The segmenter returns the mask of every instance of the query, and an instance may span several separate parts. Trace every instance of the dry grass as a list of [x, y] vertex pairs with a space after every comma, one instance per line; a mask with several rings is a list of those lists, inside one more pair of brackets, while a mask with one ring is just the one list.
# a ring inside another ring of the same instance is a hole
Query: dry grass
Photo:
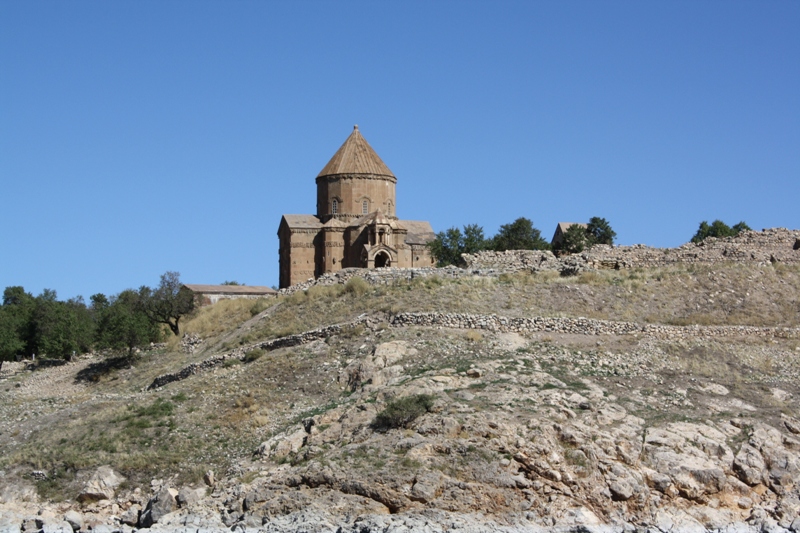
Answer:
[[[140, 393], [156, 376], [209, 356], [210, 352], [187, 355], [180, 352], [179, 338], [169, 335], [169, 353], [145, 353], [130, 367], [118, 367], [97, 382], [87, 382], [85, 397], [71, 398], [70, 410], [42, 403], [17, 408], [39, 413], [34, 425], [17, 427], [13, 441], [0, 442], [0, 470], [18, 465], [59, 473], [63, 480], [74, 479], [74, 471], [108, 463], [139, 484], [168, 472], [184, 472], [188, 477], [208, 466], [223, 472], [231, 458], [248, 457], [259, 442], [309, 410], [343, 399], [336, 365], [321, 365], [356, 354], [368, 333], [362, 328], [353, 328], [312, 352], [308, 347], [259, 354], [254, 351], [249, 361], [173, 384], [158, 393]], [[201, 309], [182, 324], [184, 331], [201, 335], [211, 351], [220, 350], [213, 341], [243, 344], [352, 320], [363, 313], [432, 311], [519, 316], [580, 316], [659, 323], [698, 324], [740, 324], [795, 326], [800, 323], [800, 266], [705, 265], [624, 271], [597, 271], [566, 279], [553, 272], [456, 279], [418, 278], [408, 283], [373, 288], [357, 277], [344, 285], [317, 287], [272, 301], [226, 300]], [[762, 339], [676, 346], [667, 354], [676, 361], [681, 381], [688, 374], [737, 388], [759, 402], [750, 380], [782, 373], [791, 358], [774, 354], [797, 354], [798, 338], [781, 340], [780, 349]], [[440, 331], [409, 330], [407, 335], [417, 343], [419, 332], [426, 343], [416, 359], [407, 361], [409, 375], [435, 367], [461, 368], [486, 357], [485, 332], [470, 331], [444, 338]], [[46, 489], [74, 495], [68, 481]], [[13, 387], [2, 396], [7, 405], [16, 405]], [[432, 364], [431, 354], [451, 352], [454, 344], [459, 349]], [[171, 410], [156, 407], [157, 399], [174, 404]], [[95, 400], [101, 392], [115, 395], [109, 400]], [[269, 306], [270, 313], [252, 317]]]
[[474, 330], [470, 330], [466, 332], [465, 337], [468, 341], [473, 342], [478, 342], [482, 340], [483, 340], [483, 335], [479, 332]]
[[265, 309], [274, 301], [263, 299], [256, 300], [244, 299], [221, 300], [215, 304], [201, 308], [183, 326], [182, 331], [191, 334], [196, 334], [203, 338], [215, 337], [224, 334]]

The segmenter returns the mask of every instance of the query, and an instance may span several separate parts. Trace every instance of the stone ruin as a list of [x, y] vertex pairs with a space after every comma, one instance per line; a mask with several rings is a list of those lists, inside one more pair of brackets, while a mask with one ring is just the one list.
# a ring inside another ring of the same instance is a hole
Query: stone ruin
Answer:
[[678, 263], [697, 264], [709, 264], [727, 262], [742, 262], [764, 264], [773, 263], [800, 264], [800, 230], [790, 230], [783, 228], [774, 228], [761, 231], [745, 231], [734, 237], [718, 238], [708, 238], [699, 243], [688, 243], [676, 248], [656, 248], [643, 245], [621, 246], [597, 245], [582, 253], [564, 256], [559, 259], [549, 251], [520, 250], [501, 252], [487, 251], [462, 255], [467, 270], [478, 271], [492, 270], [504, 272], [557, 270], [564, 274], [572, 274], [585, 270], [645, 268], [665, 266]]
[[800, 264], [800, 230], [789, 230], [782, 227], [758, 231], [744, 231], [735, 237], [717, 238], [708, 238], [699, 243], [687, 243], [676, 248], [656, 248], [643, 245], [619, 246], [597, 245], [582, 253], [556, 257], [552, 252], [535, 250], [484, 251], [472, 254], [461, 254], [466, 267], [379, 268], [375, 269], [347, 268], [278, 290], [278, 294], [284, 296], [316, 286], [326, 286], [344, 284], [354, 277], [360, 277], [371, 285], [387, 285], [419, 278], [436, 277], [450, 279], [480, 276], [492, 277], [507, 273], [553, 271], [566, 275], [574, 275], [584, 271], [608, 269], [625, 269], [659, 267], [675, 264], [709, 264], [730, 262], [762, 264]]

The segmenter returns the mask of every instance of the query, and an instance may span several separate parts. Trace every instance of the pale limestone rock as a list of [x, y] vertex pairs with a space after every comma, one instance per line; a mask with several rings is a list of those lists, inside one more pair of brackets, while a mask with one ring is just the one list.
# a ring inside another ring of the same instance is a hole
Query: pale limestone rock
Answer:
[[410, 493], [410, 498], [415, 501], [426, 503], [435, 500], [441, 492], [444, 477], [439, 472], [426, 472], [416, 477]]
[[122, 523], [131, 526], [137, 526], [139, 522], [139, 517], [141, 508], [138, 504], [134, 504], [121, 514], [120, 519]]
[[178, 493], [176, 497], [176, 501], [181, 508], [185, 508], [194, 504], [201, 500], [205, 495], [207, 491], [203, 488], [197, 488], [183, 487]]
[[763, 458], [758, 450], [747, 444], [742, 446], [733, 463], [733, 470], [739, 478], [742, 481], [748, 485], [754, 486], [762, 482], [765, 478], [766, 468]]
[[174, 490], [164, 486], [154, 497], [150, 499], [145, 509], [142, 513], [140, 519], [140, 526], [147, 528], [158, 522], [161, 518], [177, 509], [177, 503], [173, 494]]
[[73, 533], [73, 529], [72, 525], [68, 522], [63, 520], [57, 521], [46, 521], [42, 524], [41, 531], [43, 533]]
[[725, 387], [721, 385], [714, 383], [709, 383], [699, 388], [699, 390], [706, 393], [724, 396], [728, 395], [730, 391]]
[[78, 497], [79, 501], [92, 501], [110, 499], [114, 497], [116, 488], [126, 479], [115, 472], [108, 466], [101, 466], [95, 472], [84, 486]]
[[376, 346], [373, 355], [373, 362], [381, 368], [392, 366], [406, 356], [412, 356], [417, 354], [417, 350], [413, 347], [409, 347], [407, 341], [390, 341], [392, 342], [383, 343]]
[[64, 516], [64, 520], [69, 523], [74, 531], [80, 530], [83, 526], [83, 516], [78, 512], [74, 510], [68, 510]]

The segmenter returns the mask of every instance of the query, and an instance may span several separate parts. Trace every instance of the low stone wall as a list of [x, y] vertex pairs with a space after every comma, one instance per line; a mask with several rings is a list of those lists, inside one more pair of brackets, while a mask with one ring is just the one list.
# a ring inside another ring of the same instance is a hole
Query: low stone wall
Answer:
[[390, 285], [397, 282], [429, 277], [456, 278], [475, 275], [470, 272], [454, 266], [439, 268], [432, 267], [416, 268], [402, 268], [392, 267], [372, 269], [358, 268], [347, 268], [336, 272], [324, 274], [318, 278], [278, 290], [278, 295], [289, 295], [299, 291], [303, 291], [315, 286], [328, 286], [347, 283], [352, 277], [361, 277], [371, 285]]
[[370, 319], [366, 317], [362, 317], [349, 323], [332, 325], [251, 345], [246, 347], [242, 347], [229, 352], [211, 357], [200, 362], [191, 363], [179, 371], [159, 376], [148, 386], [147, 390], [158, 388], [170, 383], [185, 379], [195, 374], [212, 369], [223, 364], [230, 359], [243, 360], [247, 352], [254, 349], [261, 349], [268, 351], [309, 343], [315, 340], [322, 339], [341, 333], [346, 328], [368, 323]]
[[654, 248], [643, 245], [623, 246], [596, 245], [585, 252], [558, 258], [548, 251], [529, 251], [521, 250], [502, 252], [487, 251], [462, 255], [468, 270], [479, 272], [489, 270], [506, 272], [554, 270], [566, 274], [574, 274], [583, 270], [657, 267], [680, 263], [748, 262], [761, 264], [774, 263], [800, 264], [800, 230], [790, 230], [783, 228], [774, 228], [761, 231], [745, 231], [735, 237], [721, 238], [708, 238], [699, 243], [688, 243], [676, 248]]
[[493, 315], [477, 315], [427, 312], [429, 313], [401, 313], [394, 316], [389, 322], [392, 327], [420, 326], [425, 327], [441, 327], [463, 329], [481, 329], [496, 332], [511, 332], [522, 333], [547, 332], [586, 335], [638, 335], [661, 339], [676, 339], [688, 337], [732, 337], [747, 336], [770, 337], [800, 337], [800, 328], [780, 328], [745, 326], [676, 326], [649, 324], [639, 324], [631, 322], [602, 320], [585, 318], [549, 317], [516, 318]]
[[[692, 337], [738, 337], [745, 336], [793, 338], [800, 337], [800, 328], [780, 328], [745, 326], [674, 326], [580, 318], [558, 317], [536, 317], [526, 318], [450, 313], [427, 312], [423, 313], [399, 313], [389, 319], [389, 327], [430, 327], [485, 330], [495, 332], [512, 332], [524, 334], [543, 332], [584, 335], [637, 335], [658, 339], [676, 339]], [[380, 321], [368, 316], [363, 316], [348, 323], [332, 325], [244, 347], [191, 364], [176, 372], [158, 376], [146, 390], [152, 390], [222, 365], [229, 359], [243, 360], [247, 352], [254, 349], [272, 350], [300, 345], [340, 334], [348, 328], [363, 325], [368, 327], [375, 326]]]

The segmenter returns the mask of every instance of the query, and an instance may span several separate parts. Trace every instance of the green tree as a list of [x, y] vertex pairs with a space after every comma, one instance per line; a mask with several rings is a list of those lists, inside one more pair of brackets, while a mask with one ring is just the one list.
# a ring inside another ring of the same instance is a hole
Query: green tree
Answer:
[[176, 337], [180, 334], [179, 325], [180, 319], [191, 312], [194, 308], [194, 296], [190, 291], [183, 289], [179, 272], [168, 271], [161, 276], [159, 287], [154, 289], [144, 286], [139, 289], [140, 305], [145, 315], [154, 323], [167, 325]]
[[105, 299], [105, 305], [101, 302], [95, 308], [97, 326], [96, 343], [98, 347], [116, 350], [126, 349], [129, 357], [133, 354], [134, 349], [153, 342], [158, 342], [161, 338], [161, 329], [159, 324], [152, 322], [142, 309], [140, 293], [132, 289], [128, 289], [109, 300]]
[[592, 217], [586, 227], [586, 233], [589, 235], [589, 244], [600, 244], [613, 245], [616, 234], [606, 219], [598, 217]]
[[46, 288], [35, 300], [35, 305], [32, 317], [32, 335], [31, 342], [34, 353], [43, 353], [50, 357], [63, 357], [69, 360], [74, 353], [83, 353], [91, 348], [93, 333], [93, 327], [92, 318], [81, 297], [65, 301], [58, 301], [56, 291]]
[[22, 348], [18, 348], [16, 342], [13, 343], [16, 354], [29, 355], [33, 353], [33, 314], [35, 307], [35, 299], [30, 293], [26, 293], [20, 285], [5, 288], [3, 296], [4, 321], [10, 321], [6, 326], [8, 332], [9, 346], [12, 346], [11, 337], [18, 339], [22, 344]]
[[561, 241], [557, 246], [557, 251], [569, 253], [570, 254], [579, 253], [591, 245], [591, 239], [590, 235], [586, 229], [582, 224], [572, 224], [565, 232]]
[[471, 224], [463, 227], [463, 232], [455, 227], [450, 228], [446, 231], [437, 233], [436, 238], [432, 241], [428, 245], [434, 258], [437, 260], [437, 266], [441, 267], [449, 265], [459, 265], [464, 264], [461, 255], [464, 253], [474, 253], [486, 249], [487, 245], [487, 240], [485, 239], [482, 227], [476, 224]]
[[13, 360], [24, 351], [25, 343], [19, 334], [22, 330], [19, 317], [10, 306], [0, 306], [0, 369], [1, 371], [3, 362]]
[[707, 221], [702, 221], [699, 226], [698, 230], [692, 238], [690, 242], [699, 243], [709, 237], [721, 238], [724, 237], [732, 237], [737, 235], [742, 231], [751, 229], [744, 221], [740, 222], [732, 227], [730, 227], [718, 218], [709, 225]]
[[490, 247], [496, 251], [515, 250], [546, 250], [550, 249], [550, 245], [546, 240], [541, 237], [541, 232], [533, 226], [532, 221], [521, 216], [512, 223], [501, 226], [497, 234], [492, 238]]

